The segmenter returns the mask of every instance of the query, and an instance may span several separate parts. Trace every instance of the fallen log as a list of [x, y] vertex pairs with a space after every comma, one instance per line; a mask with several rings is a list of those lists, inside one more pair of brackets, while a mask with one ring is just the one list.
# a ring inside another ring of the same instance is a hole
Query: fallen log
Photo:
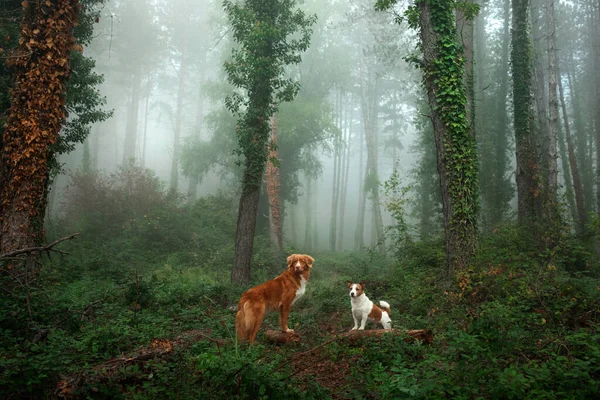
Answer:
[[410, 336], [404, 339], [407, 342], [412, 342], [415, 340], [421, 340], [423, 343], [430, 344], [433, 342], [433, 335], [430, 330], [420, 329], [416, 330], [380, 329], [374, 330], [355, 330], [344, 333], [338, 336], [340, 337], [344, 337], [352, 339], [368, 337], [380, 337], [386, 334], [399, 335], [407, 335]]
[[266, 329], [265, 334], [270, 342], [275, 343], [285, 344], [299, 342], [300, 338], [299, 334], [295, 332], [287, 333], [280, 330], [274, 330]]
[[[345, 332], [338, 334], [332, 339], [318, 346], [321, 347], [334, 341], [347, 340], [354, 342], [359, 338], [370, 337], [380, 337], [386, 334], [397, 335], [408, 335], [408, 337], [404, 339], [407, 342], [413, 342], [420, 339], [423, 343], [430, 344], [433, 342], [433, 335], [430, 330], [420, 329], [416, 330], [382, 329], [376, 329], [374, 330], [356, 330]], [[291, 333], [286, 333], [276, 330], [265, 330], [266, 339], [272, 343], [288, 344], [294, 342], [300, 342], [301, 339], [299, 334], [295, 332]]]

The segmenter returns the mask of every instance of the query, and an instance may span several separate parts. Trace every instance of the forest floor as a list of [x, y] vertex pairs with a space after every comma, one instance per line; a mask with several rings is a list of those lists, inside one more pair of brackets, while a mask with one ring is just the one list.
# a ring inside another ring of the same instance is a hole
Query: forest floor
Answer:
[[[235, 306], [244, 289], [230, 286], [228, 264], [198, 263], [198, 258], [190, 253], [175, 254], [123, 271], [125, 263], [103, 264], [95, 245], [72, 244], [68, 258], [52, 260], [43, 271], [44, 291], [32, 294], [33, 320], [21, 314], [31, 333], [28, 339], [5, 324], [0, 332], [0, 398], [212, 399], [282, 399], [509, 398], [593, 398], [600, 388], [600, 280], [586, 272], [591, 266], [585, 262], [583, 272], [566, 270], [577, 265], [580, 249], [568, 249], [552, 263], [539, 263], [529, 254], [511, 248], [516, 241], [498, 237], [477, 261], [473, 268], [461, 277], [462, 286], [444, 279], [441, 247], [422, 244], [407, 252], [403, 264], [393, 263], [373, 253], [312, 254], [316, 259], [305, 295], [291, 310], [289, 325], [301, 336], [299, 341], [286, 344], [270, 343], [264, 331], [278, 328], [278, 313], [267, 314], [254, 347], [235, 343]], [[345, 281], [366, 280], [366, 293], [372, 301], [388, 301], [395, 330], [428, 329], [436, 337], [431, 344], [396, 334], [350, 340], [335, 339], [352, 328], [351, 308]], [[253, 285], [275, 277], [283, 267], [278, 263], [255, 263]]]

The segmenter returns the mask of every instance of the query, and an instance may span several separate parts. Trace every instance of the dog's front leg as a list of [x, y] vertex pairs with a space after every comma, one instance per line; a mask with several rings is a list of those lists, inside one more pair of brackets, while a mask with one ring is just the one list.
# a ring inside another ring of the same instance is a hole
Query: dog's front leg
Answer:
[[287, 323], [290, 310], [290, 306], [282, 305], [280, 307], [280, 322], [281, 328], [283, 333], [289, 333], [294, 332], [293, 329], [289, 329]]
[[358, 320], [355, 314], [353, 312], [352, 315], [354, 321], [354, 325], [352, 329], [350, 330], [357, 330], [358, 328]]
[[364, 330], [367, 322], [368, 317], [368, 313], [363, 313], [361, 323], [359, 330]]

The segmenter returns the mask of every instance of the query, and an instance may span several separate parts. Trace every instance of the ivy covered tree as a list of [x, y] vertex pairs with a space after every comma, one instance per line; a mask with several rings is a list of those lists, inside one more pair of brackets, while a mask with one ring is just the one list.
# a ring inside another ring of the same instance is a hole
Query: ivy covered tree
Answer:
[[0, 200], [0, 211], [2, 226], [0, 234], [0, 248], [3, 253], [34, 245], [41, 240], [41, 229], [50, 174], [51, 147], [57, 144], [59, 132], [65, 122], [66, 82], [71, 72], [70, 52], [76, 46], [73, 30], [78, 18], [79, 4], [78, 0], [56, 0], [43, 3], [23, 1], [23, 19], [18, 47], [10, 64], [15, 72], [15, 85], [11, 92], [11, 102], [1, 141], [0, 178], [2, 185]]
[[248, 0], [242, 3], [225, 0], [224, 7], [232, 26], [233, 38], [240, 46], [233, 51], [231, 60], [225, 63], [225, 68], [230, 84], [242, 90], [228, 97], [226, 101], [227, 108], [238, 116], [236, 129], [239, 146], [238, 152], [243, 156], [244, 168], [235, 242], [235, 254], [232, 272], [232, 284], [247, 284], [250, 279], [250, 267], [261, 185], [269, 150], [270, 118], [277, 110], [279, 104], [284, 101], [292, 101], [299, 89], [299, 84], [284, 76], [286, 65], [297, 64], [301, 61], [300, 53], [309, 47], [311, 32], [310, 26], [316, 21], [316, 16], [308, 16], [297, 8], [295, 0], [275, 0], [268, 2], [260, 0]]
[[[420, 32], [420, 49], [423, 58], [414, 60], [422, 71], [424, 84], [430, 105], [436, 152], [437, 165], [440, 181], [447, 264], [449, 272], [465, 270], [476, 248], [477, 243], [478, 197], [479, 188], [476, 143], [471, 133], [471, 125], [468, 119], [466, 89], [464, 83], [464, 59], [462, 47], [457, 37], [456, 22], [453, 10], [454, 0], [420, 0], [410, 7], [406, 13], [409, 25]], [[378, 0], [376, 7], [381, 10], [390, 8], [395, 4], [395, 0]], [[477, 8], [464, 13], [475, 15]]]

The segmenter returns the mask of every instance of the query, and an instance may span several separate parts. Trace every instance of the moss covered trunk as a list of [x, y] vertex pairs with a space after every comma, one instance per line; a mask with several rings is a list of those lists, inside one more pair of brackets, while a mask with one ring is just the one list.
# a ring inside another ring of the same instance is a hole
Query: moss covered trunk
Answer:
[[456, 37], [456, 26], [451, 2], [446, 0], [426, 0], [419, 3], [419, 23], [423, 60], [422, 65], [425, 85], [431, 109], [437, 159], [437, 165], [440, 181], [447, 261], [449, 272], [464, 270], [468, 265], [477, 245], [478, 189], [478, 169], [475, 139], [470, 135], [470, 126], [467, 116], [467, 103], [466, 90], [463, 83], [464, 63], [462, 48]]

